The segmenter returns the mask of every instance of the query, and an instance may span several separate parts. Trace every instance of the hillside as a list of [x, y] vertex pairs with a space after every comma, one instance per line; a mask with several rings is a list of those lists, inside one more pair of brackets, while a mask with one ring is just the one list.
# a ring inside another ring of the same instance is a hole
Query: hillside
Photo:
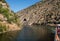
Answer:
[[16, 30], [20, 30], [18, 20], [19, 20], [16, 15], [12, 10], [10, 10], [9, 6], [6, 2], [5, 0], [0, 0], [0, 33], [3, 32], [13, 31]]
[[39, 2], [38, 2], [35, 4], [29, 7], [18, 12], [17, 13], [19, 19], [20, 17], [21, 23], [25, 24], [24, 23], [24, 22], [28, 23], [30, 25], [35, 24], [33, 23], [40, 24], [59, 24], [60, 22], [60, 0], [43, 0]]
[[[0, 41], [54, 41], [55, 37], [55, 31], [56, 33], [55, 28], [57, 26], [49, 26], [51, 24], [58, 24], [60, 21], [60, 0], [43, 0], [39, 2], [38, 2], [35, 4], [27, 8], [17, 12], [16, 14], [11, 10], [10, 10], [9, 6], [6, 2], [5, 0], [1, 0], [0, 3]], [[47, 25], [48, 23], [49, 25]], [[5, 32], [7, 33], [4, 33]]]
[[27, 8], [17, 12], [16, 14], [11, 10], [10, 9], [9, 5], [7, 4], [5, 0], [0, 0], [0, 32], [13, 31], [19, 29], [19, 31], [22, 25], [27, 25], [25, 24], [30, 25], [35, 24], [39, 24], [43, 25], [44, 24], [49, 25], [54, 24], [52, 25], [57, 24], [59, 24], [60, 22], [60, 0], [53, 0], [55, 1], [51, 0], [43, 0], [39, 2], [38, 2], [35, 4]]

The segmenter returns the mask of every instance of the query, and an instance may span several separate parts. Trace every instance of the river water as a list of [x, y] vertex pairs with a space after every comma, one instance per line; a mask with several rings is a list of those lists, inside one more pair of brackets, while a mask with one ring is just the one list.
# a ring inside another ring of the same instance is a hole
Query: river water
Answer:
[[1, 34], [0, 35], [0, 41], [54, 41], [54, 35], [55, 37], [54, 33], [55, 32], [50, 29], [54, 27], [48, 26], [42, 25], [44, 26], [38, 25], [33, 25], [31, 26], [27, 25], [29, 26], [25, 26], [19, 31], [8, 32]]

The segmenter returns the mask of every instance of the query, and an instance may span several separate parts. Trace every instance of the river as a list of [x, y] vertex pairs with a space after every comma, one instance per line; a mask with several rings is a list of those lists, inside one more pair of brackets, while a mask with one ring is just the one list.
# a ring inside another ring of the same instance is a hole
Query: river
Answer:
[[0, 34], [0, 41], [54, 41], [54, 36], [55, 36], [53, 32], [51, 32], [53, 31], [49, 29], [52, 27], [48, 26], [42, 25], [44, 26], [38, 25], [33, 25], [31, 26], [27, 25], [29, 26], [25, 26], [19, 31], [7, 32], [6, 33]]

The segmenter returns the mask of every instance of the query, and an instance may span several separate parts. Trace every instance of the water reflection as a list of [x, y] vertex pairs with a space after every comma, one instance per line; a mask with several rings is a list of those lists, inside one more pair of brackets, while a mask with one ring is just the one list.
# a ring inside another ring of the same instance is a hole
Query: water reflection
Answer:
[[[52, 27], [49, 26], [42, 25], [44, 26], [38, 25], [34, 25], [30, 26], [24, 26], [22, 30], [20, 31], [16, 31], [8, 33], [2, 34], [0, 36], [0, 41], [54, 41], [54, 33], [52, 33], [52, 31], [50, 29]], [[49, 29], [47, 28], [49, 27]]]
[[[22, 31], [21, 31], [16, 40], [17, 41], [54, 41], [54, 33], [51, 33], [53, 32], [46, 27], [49, 27], [49, 26], [42, 25], [44, 26], [37, 25], [33, 25], [30, 27], [31, 26], [27, 26], [23, 27]], [[50, 28], [51, 28], [52, 27], [50, 27]]]

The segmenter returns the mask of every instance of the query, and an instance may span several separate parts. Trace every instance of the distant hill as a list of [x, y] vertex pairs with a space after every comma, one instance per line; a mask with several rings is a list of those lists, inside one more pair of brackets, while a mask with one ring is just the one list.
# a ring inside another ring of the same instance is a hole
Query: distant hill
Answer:
[[[39, 24], [60, 24], [60, 0], [43, 0], [27, 8], [17, 12], [18, 18], [20, 18], [22, 24], [23, 23], [24, 25], [24, 22], [28, 23], [30, 25], [34, 23]], [[26, 21], [25, 22], [25, 20], [26, 20]]]

